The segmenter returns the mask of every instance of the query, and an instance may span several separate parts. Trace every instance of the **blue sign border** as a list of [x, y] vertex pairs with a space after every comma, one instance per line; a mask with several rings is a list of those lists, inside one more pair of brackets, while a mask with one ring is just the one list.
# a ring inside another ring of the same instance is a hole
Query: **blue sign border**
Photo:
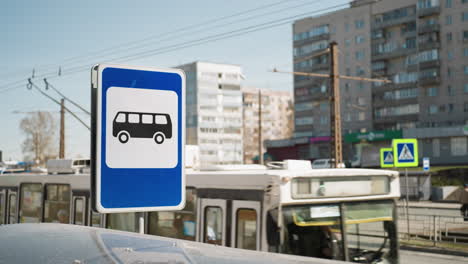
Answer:
[[[184, 161], [185, 129], [185, 74], [179, 69], [162, 69], [114, 65], [98, 65], [97, 72], [97, 91], [93, 99], [93, 111], [95, 155], [92, 182], [94, 193], [94, 204], [97, 211], [102, 213], [171, 210], [181, 210], [185, 204], [185, 184]], [[178, 97], [178, 133], [177, 146], [178, 150], [177, 165], [172, 168], [109, 168], [106, 163], [106, 122], [107, 90], [111, 87], [123, 87], [143, 89], [174, 91]]]

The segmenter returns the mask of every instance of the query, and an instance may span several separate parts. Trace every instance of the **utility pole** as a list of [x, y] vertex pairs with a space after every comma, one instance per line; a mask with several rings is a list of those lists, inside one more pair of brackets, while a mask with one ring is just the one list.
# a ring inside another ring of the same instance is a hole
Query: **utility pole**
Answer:
[[332, 161], [333, 167], [337, 168], [341, 164], [343, 163], [342, 150], [342, 135], [341, 122], [340, 99], [339, 72], [338, 61], [338, 50], [336, 41], [335, 42], [330, 43], [330, 62], [331, 66], [330, 81], [330, 123], [330, 132], [331, 139], [330, 154]]
[[391, 81], [384, 79], [377, 79], [340, 75], [339, 72], [338, 47], [336, 42], [331, 42], [329, 48], [321, 52], [307, 58], [307, 59], [323, 55], [329, 53], [330, 55], [330, 74], [329, 74], [298, 72], [288, 72], [275, 69], [272, 72], [284, 73], [296, 75], [324, 78], [330, 78], [330, 113], [331, 121], [330, 119], [331, 141], [330, 149], [332, 159], [335, 159], [332, 163], [336, 169], [339, 164], [343, 162], [342, 153], [342, 139], [341, 120], [340, 105], [341, 107], [340, 94], [339, 79], [355, 80], [359, 81], [376, 82], [391, 83]]
[[60, 101], [61, 106], [60, 113], [60, 140], [59, 153], [59, 157], [60, 159], [64, 159], [65, 157], [65, 116], [65, 111], [64, 100], [63, 97]]
[[259, 103], [258, 110], [259, 111], [258, 118], [258, 130], [259, 128], [258, 135], [258, 144], [259, 150], [258, 148], [259, 156], [259, 164], [262, 165], [264, 164], [263, 149], [262, 130], [262, 99], [261, 90], [259, 87], [258, 100], [258, 105]]

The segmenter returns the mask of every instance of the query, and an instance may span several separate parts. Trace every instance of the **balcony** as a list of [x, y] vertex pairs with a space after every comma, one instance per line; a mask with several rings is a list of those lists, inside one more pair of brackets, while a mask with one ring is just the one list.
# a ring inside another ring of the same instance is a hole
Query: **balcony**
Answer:
[[374, 114], [374, 123], [378, 123], [380, 124], [385, 123], [399, 121], [397, 122], [408, 121], [417, 121], [418, 119], [419, 114], [408, 114], [406, 115], [400, 115], [382, 116], [375, 116]]
[[330, 39], [330, 35], [329, 33], [326, 33], [316, 36], [305, 39], [299, 40], [294, 41], [293, 45], [295, 46], [299, 46], [311, 43], [312, 42], [320, 41], [324, 40], [328, 40]]
[[379, 86], [374, 86], [372, 89], [372, 93], [374, 94], [383, 92], [387, 91], [391, 91], [399, 89], [410, 88], [416, 87], [417, 83], [415, 82], [408, 82], [406, 83], [390, 83]]
[[431, 76], [427, 77], [420, 77], [419, 79], [419, 83], [421, 86], [434, 85], [440, 84], [441, 80], [442, 79], [438, 76]]
[[421, 17], [429, 16], [433, 15], [438, 14], [442, 11], [441, 10], [440, 6], [436, 6], [434, 7], [424, 8], [418, 9], [418, 16]]
[[418, 33], [421, 34], [427, 33], [438, 32], [440, 31], [440, 25], [438, 24], [434, 24], [430, 25], [424, 25], [418, 28]]
[[429, 61], [421, 62], [419, 65], [419, 67], [421, 70], [431, 68], [439, 68], [440, 66], [440, 61], [438, 60], [433, 60]]
[[399, 25], [407, 23], [412, 22], [416, 19], [416, 16], [414, 15], [409, 15], [411, 16], [402, 17], [397, 19], [393, 19], [386, 21], [378, 22], [374, 22], [372, 25], [372, 29], [378, 29], [390, 27]]
[[374, 109], [376, 106], [377, 108], [382, 107], [387, 107], [398, 106], [408, 104], [414, 104], [418, 102], [418, 101], [417, 97], [400, 99], [385, 99], [380, 96], [373, 98], [373, 105]]
[[419, 43], [419, 50], [422, 51], [426, 50], [437, 49], [441, 47], [440, 42], [436, 41], [431, 41], [433, 42], [429, 42]]
[[416, 52], [416, 49], [411, 49], [401, 47], [390, 52], [374, 54], [372, 54], [372, 61], [382, 60], [386, 60], [400, 57], [405, 56], [412, 54]]

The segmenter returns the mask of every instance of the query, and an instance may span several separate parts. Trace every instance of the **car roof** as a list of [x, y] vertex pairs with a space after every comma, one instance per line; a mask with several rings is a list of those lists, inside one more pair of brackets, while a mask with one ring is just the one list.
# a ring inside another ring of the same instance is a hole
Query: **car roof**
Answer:
[[195, 263], [240, 263], [244, 264], [269, 263], [342, 263], [342, 262], [263, 252], [230, 248], [189, 241], [118, 231], [107, 229], [61, 224], [20, 224], [0, 226], [0, 263], [137, 263]]

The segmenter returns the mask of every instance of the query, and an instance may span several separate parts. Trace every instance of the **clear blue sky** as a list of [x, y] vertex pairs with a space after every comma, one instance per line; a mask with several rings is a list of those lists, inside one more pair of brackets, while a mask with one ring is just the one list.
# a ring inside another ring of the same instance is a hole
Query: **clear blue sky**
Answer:
[[[210, 0], [193, 1], [121, 0], [90, 0], [68, 1], [49, 0], [37, 1], [14, 0], [0, 2], [0, 59], [0, 146], [4, 159], [22, 160], [21, 144], [25, 138], [19, 128], [19, 121], [26, 115], [11, 113], [15, 111], [33, 111], [42, 110], [53, 111], [58, 124], [58, 106], [37, 92], [26, 89], [26, 81], [35, 67], [36, 77], [45, 74], [56, 88], [88, 109], [90, 105], [89, 69], [93, 64], [107, 62], [135, 65], [170, 67], [199, 60], [241, 65], [246, 78], [245, 85], [282, 90], [292, 90], [292, 76], [267, 72], [274, 67], [288, 70], [292, 69], [292, 23], [210, 43], [155, 55], [146, 53], [137, 59], [114, 59], [121, 57], [193, 40], [308, 12], [315, 15], [314, 11], [347, 2], [347, 0], [255, 0], [220, 1]], [[66, 157], [89, 156], [90, 132], [68, 114], [66, 124]], [[199, 27], [194, 26], [204, 22], [274, 3], [279, 4]], [[35, 78], [34, 82], [44, 88], [42, 78]], [[60, 77], [56, 74], [60, 65], [64, 74]], [[88, 116], [79, 112], [80, 117], [89, 122]], [[71, 74], [75, 67], [85, 70]], [[57, 97], [52, 91], [48, 94]]]

